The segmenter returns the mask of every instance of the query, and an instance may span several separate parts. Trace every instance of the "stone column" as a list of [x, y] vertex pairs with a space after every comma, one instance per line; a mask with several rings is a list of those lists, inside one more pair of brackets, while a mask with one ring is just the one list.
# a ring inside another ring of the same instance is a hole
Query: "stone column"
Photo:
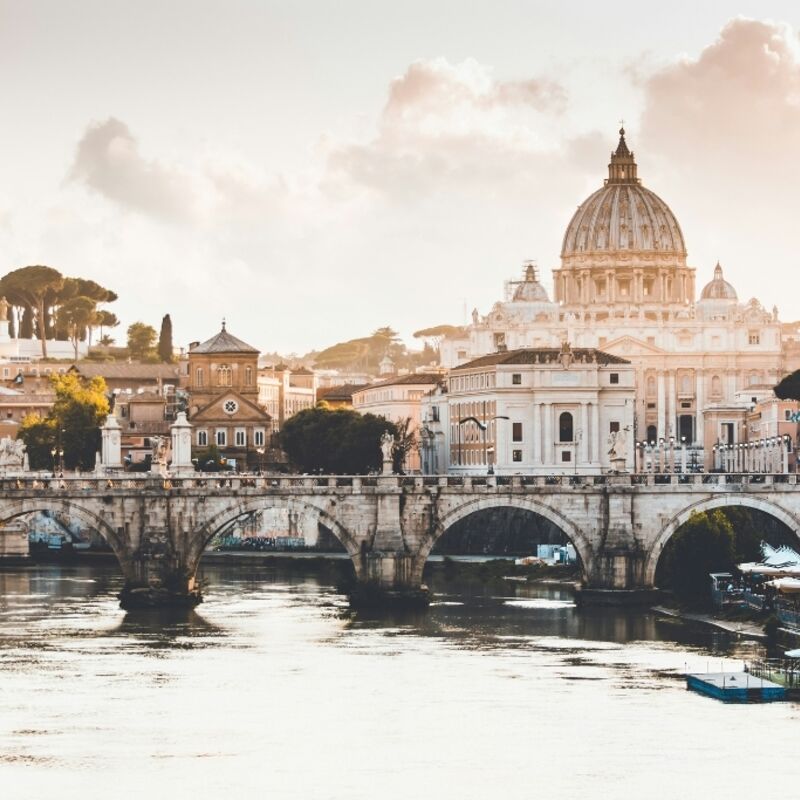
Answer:
[[117, 470], [122, 469], [121, 450], [121, 429], [118, 420], [112, 411], [108, 416], [104, 424], [101, 429], [101, 455], [102, 467], [106, 470]]
[[534, 401], [533, 412], [533, 461], [536, 466], [542, 464], [542, 431], [541, 408], [541, 404]]
[[657, 438], [666, 438], [666, 407], [665, 376], [663, 371], [659, 371], [657, 379]]
[[600, 438], [599, 423], [599, 403], [593, 403], [591, 407], [591, 433], [587, 431], [586, 436], [591, 436], [591, 447], [590, 460], [600, 465], [602, 463], [601, 450], [603, 443]]
[[179, 412], [175, 421], [170, 428], [171, 434], [171, 462], [170, 473], [175, 475], [195, 471], [191, 458], [192, 434], [192, 425], [188, 422], [185, 412]]
[[705, 396], [704, 375], [702, 371], [698, 370], [696, 374], [696, 393], [695, 397], [696, 405], [696, 412], [695, 437], [696, 443], [703, 447], [705, 446], [703, 409], [705, 404]]
[[544, 408], [544, 436], [542, 445], [543, 447], [543, 463], [546, 465], [552, 465], [553, 461], [553, 427], [552, 422], [553, 412], [552, 403], [548, 402], [543, 404]]
[[666, 435], [677, 437], [676, 422], [676, 376], [674, 371], [669, 371], [668, 376], [667, 401], [667, 412]]
[[589, 437], [588, 424], [588, 407], [586, 402], [581, 402], [581, 431], [580, 454], [580, 462], [585, 465], [588, 461], [588, 441]]

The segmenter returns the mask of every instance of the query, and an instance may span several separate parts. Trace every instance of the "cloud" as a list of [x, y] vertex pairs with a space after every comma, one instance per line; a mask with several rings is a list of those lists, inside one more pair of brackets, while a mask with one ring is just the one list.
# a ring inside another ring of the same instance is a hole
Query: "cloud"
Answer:
[[642, 83], [644, 102], [637, 153], [651, 156], [653, 175], [640, 171], [648, 185], [664, 191], [684, 227], [692, 262], [708, 270], [719, 257], [743, 294], [767, 295], [764, 301], [771, 303], [781, 295], [753, 278], [767, 261], [778, 279], [782, 268], [799, 266], [792, 239], [788, 232], [796, 228], [797, 189], [800, 173], [797, 144], [800, 140], [800, 63], [796, 33], [782, 24], [737, 18], [727, 22], [716, 39], [693, 58], [687, 57], [652, 72]]
[[496, 81], [489, 68], [470, 58], [457, 65], [438, 58], [411, 63], [403, 75], [390, 82], [387, 101], [377, 122], [377, 133], [370, 141], [342, 144], [331, 148], [328, 161], [331, 179], [344, 179], [400, 199], [409, 199], [422, 193], [439, 192], [454, 184], [484, 186], [490, 181], [496, 184], [528, 174], [537, 164], [542, 153], [564, 149], [554, 132], [567, 106], [567, 93], [559, 83], [546, 78], [511, 81]]
[[118, 204], [150, 215], [172, 221], [186, 221], [194, 217], [197, 192], [190, 176], [177, 169], [143, 157], [139, 151], [138, 144], [125, 123], [114, 118], [89, 125], [78, 145], [73, 165], [68, 176], [70, 180], [80, 182]]

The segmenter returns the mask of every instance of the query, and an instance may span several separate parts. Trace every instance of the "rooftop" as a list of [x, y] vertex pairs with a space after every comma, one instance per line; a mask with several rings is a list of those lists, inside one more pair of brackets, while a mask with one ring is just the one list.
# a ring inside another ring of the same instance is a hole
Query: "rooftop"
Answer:
[[258, 349], [246, 343], [226, 331], [226, 322], [223, 320], [221, 331], [214, 336], [191, 349], [189, 354], [220, 353], [260, 353]]
[[102, 363], [90, 362], [77, 362], [70, 368], [86, 378], [101, 377], [108, 379], [170, 380], [176, 380], [180, 377], [178, 365], [170, 364], [121, 363], [117, 362]]
[[[563, 351], [556, 348], [537, 348], [535, 349], [522, 349], [496, 353], [480, 357], [471, 361], [453, 368], [453, 372], [463, 370], [499, 365], [526, 365], [558, 363]], [[629, 360], [592, 348], [575, 348], [568, 351], [572, 357], [572, 363], [596, 363], [602, 366], [613, 364], [629, 364]]]

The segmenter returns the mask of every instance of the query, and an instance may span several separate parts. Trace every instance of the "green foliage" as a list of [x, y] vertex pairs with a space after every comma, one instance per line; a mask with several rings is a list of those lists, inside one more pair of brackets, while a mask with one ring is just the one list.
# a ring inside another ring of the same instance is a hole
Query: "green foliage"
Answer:
[[659, 586], [672, 589], [676, 596], [685, 601], [696, 601], [708, 596], [710, 583], [709, 573], [730, 571], [735, 563], [736, 549], [734, 529], [730, 521], [720, 509], [708, 512], [696, 513], [673, 535], [659, 562], [657, 581]]
[[295, 467], [301, 471], [347, 474], [360, 474], [379, 470], [381, 466], [380, 438], [384, 431], [397, 436], [397, 426], [381, 417], [369, 414], [363, 415], [348, 409], [331, 410], [323, 407], [302, 410], [286, 422], [280, 434], [280, 444]]
[[56, 438], [57, 426], [53, 418], [43, 418], [37, 415], [28, 415], [22, 420], [19, 436], [25, 443], [31, 469], [36, 470], [55, 469], [55, 460], [52, 451], [56, 444]]
[[74, 349], [74, 358], [78, 360], [78, 346], [83, 332], [95, 322], [96, 316], [96, 303], [93, 299], [83, 296], [77, 296], [67, 301], [59, 308], [57, 317], [59, 325], [66, 331]]
[[51, 382], [57, 398], [48, 417], [44, 419], [34, 416], [28, 417], [23, 421], [19, 435], [27, 445], [31, 467], [35, 469], [48, 469], [52, 467], [52, 457], [51, 450], [60, 446], [63, 450], [63, 464], [66, 469], [72, 470], [77, 469], [88, 470], [94, 467], [96, 454], [99, 449], [101, 437], [100, 428], [109, 412], [106, 383], [102, 378], [84, 379], [72, 372], [61, 375], [52, 375]]
[[785, 376], [774, 388], [775, 395], [780, 399], [800, 400], [800, 369]]
[[172, 325], [170, 315], [166, 314], [162, 320], [157, 349], [160, 361], [164, 363], [171, 363], [174, 361], [172, 331]]
[[154, 356], [154, 347], [156, 340], [156, 332], [154, 328], [141, 322], [135, 322], [128, 327], [127, 334], [127, 345], [131, 358], [138, 360], [145, 360]]
[[24, 306], [36, 312], [38, 323], [38, 333], [41, 343], [43, 359], [47, 357], [46, 340], [47, 333], [46, 326], [46, 308], [45, 299], [48, 293], [58, 292], [63, 286], [64, 279], [60, 272], [50, 267], [39, 265], [20, 268], [7, 273], [0, 281], [0, 293], [13, 305]]
[[210, 472], [225, 471], [228, 467], [224, 459], [216, 445], [210, 444], [207, 448], [196, 453], [197, 468], [199, 471]]

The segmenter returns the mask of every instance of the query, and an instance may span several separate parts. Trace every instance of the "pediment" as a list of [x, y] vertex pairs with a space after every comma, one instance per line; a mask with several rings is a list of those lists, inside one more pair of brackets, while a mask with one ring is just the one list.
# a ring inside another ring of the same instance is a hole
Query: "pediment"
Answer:
[[[229, 420], [230, 424], [252, 422], [265, 422], [271, 419], [270, 415], [257, 405], [237, 392], [231, 391], [217, 397], [197, 411], [190, 420], [193, 424], [212, 421], [217, 422]], [[231, 414], [225, 407], [231, 408], [233, 403], [236, 407], [235, 411]]]
[[663, 355], [666, 351], [654, 345], [642, 341], [629, 335], [625, 335], [606, 343], [598, 349], [604, 352], [622, 357], [642, 355]]

